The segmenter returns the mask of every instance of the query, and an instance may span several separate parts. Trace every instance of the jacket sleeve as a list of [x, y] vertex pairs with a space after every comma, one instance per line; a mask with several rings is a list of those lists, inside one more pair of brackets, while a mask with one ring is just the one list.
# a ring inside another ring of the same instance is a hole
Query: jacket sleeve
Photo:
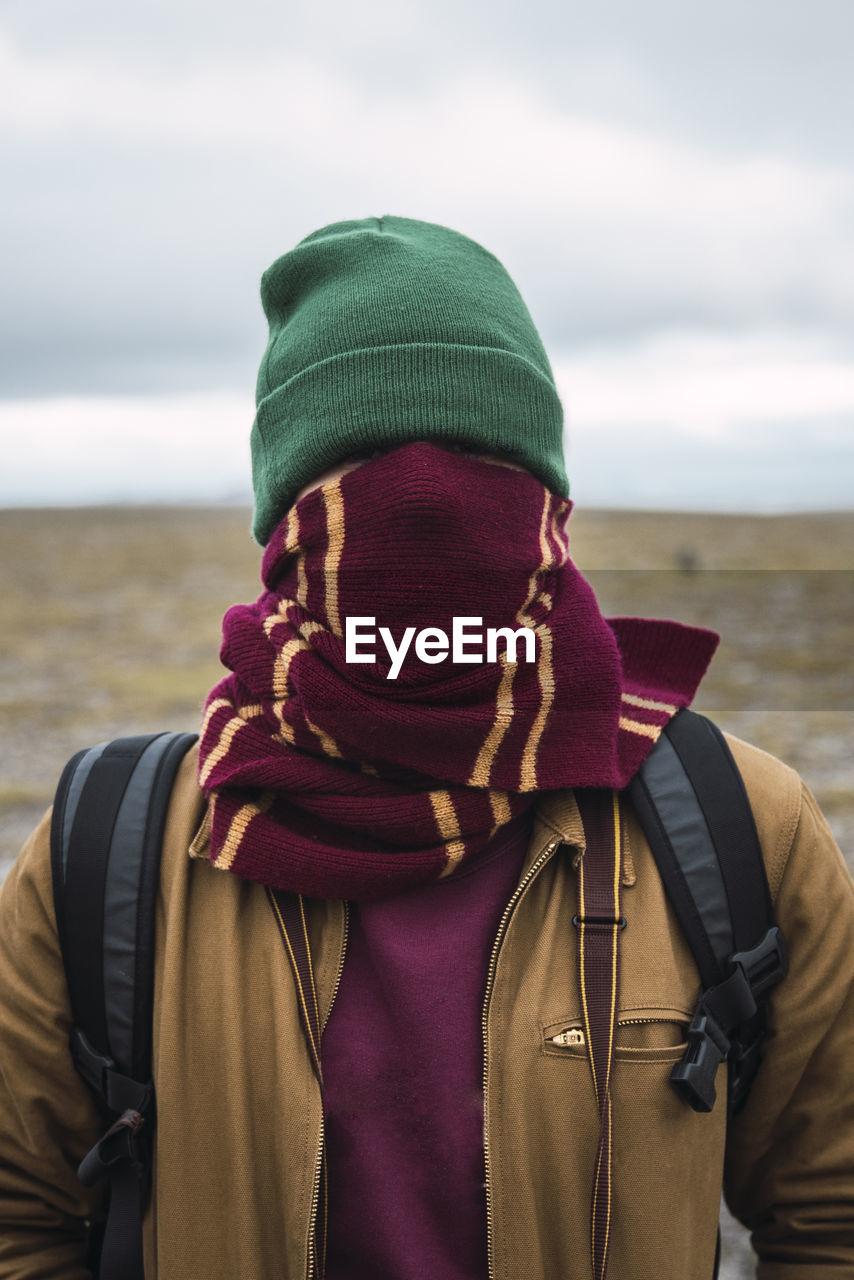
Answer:
[[794, 834], [775, 897], [775, 913], [789, 949], [789, 974], [773, 993], [769, 1005], [769, 1035], [764, 1044], [762, 1063], [745, 1107], [730, 1123], [724, 1193], [732, 1212], [751, 1229], [760, 1280], [839, 1280], [854, 1277], [854, 884], [813, 795], [802, 786]]
[[56, 929], [50, 868], [49, 815], [31, 836], [0, 890], [0, 1280], [83, 1280], [91, 1274], [85, 1264], [85, 1220], [97, 1211], [102, 1192], [84, 1189], [76, 1178], [76, 1165], [105, 1129], [89, 1092], [72, 1064], [68, 1043], [71, 1022], [65, 978]]

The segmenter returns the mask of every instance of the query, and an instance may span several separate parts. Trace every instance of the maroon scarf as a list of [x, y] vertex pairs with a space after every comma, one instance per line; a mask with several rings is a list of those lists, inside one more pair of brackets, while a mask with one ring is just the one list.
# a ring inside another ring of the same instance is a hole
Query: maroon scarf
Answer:
[[[565, 525], [571, 507], [524, 470], [419, 443], [401, 447], [306, 495], [286, 514], [265, 551], [262, 574], [266, 589], [255, 604], [231, 608], [224, 619], [223, 663], [233, 671], [209, 695], [201, 738], [200, 781], [209, 798], [208, 818], [192, 852], [247, 879], [316, 897], [376, 898], [447, 874], [482, 847], [500, 826], [532, 803], [536, 791], [585, 786], [623, 788], [676, 710], [690, 702], [718, 642], [714, 633], [673, 623], [602, 618], [591, 589], [569, 558]], [[439, 628], [451, 637], [454, 617], [481, 618], [480, 628], [534, 628], [537, 660], [508, 662], [502, 643], [493, 662], [422, 662], [412, 642], [396, 679], [387, 679], [392, 664], [378, 630], [385, 626], [399, 646], [405, 628]], [[346, 663], [344, 638], [346, 618], [373, 617], [375, 662]]]

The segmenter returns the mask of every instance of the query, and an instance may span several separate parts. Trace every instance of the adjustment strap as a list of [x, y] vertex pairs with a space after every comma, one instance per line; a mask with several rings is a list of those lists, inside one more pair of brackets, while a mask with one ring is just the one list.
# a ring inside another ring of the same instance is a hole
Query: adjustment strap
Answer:
[[725, 952], [725, 956], [754, 947], [775, 920], [758, 835], [743, 780], [721, 731], [707, 718], [683, 712], [674, 717], [667, 727], [666, 734], [691, 782], [709, 830], [725, 888], [734, 944]]
[[586, 849], [578, 865], [577, 888], [577, 913], [573, 920], [578, 932], [578, 975], [589, 1060], [599, 1115], [600, 1129], [594, 1172], [591, 1211], [591, 1255], [594, 1280], [606, 1280], [612, 1220], [612, 1108], [611, 1080], [619, 991], [619, 939], [626, 922], [621, 913], [621, 892], [624, 837], [617, 792], [593, 790], [576, 792], [584, 828]]
[[[300, 1019], [313, 1070], [323, 1094], [323, 1084], [320, 1049], [321, 1045], [321, 1029], [316, 987], [310, 949], [303, 896], [267, 887], [267, 893], [294, 977]], [[321, 1174], [315, 1239], [320, 1278], [325, 1274], [327, 1227], [327, 1171], [325, 1140], [321, 1157]]]

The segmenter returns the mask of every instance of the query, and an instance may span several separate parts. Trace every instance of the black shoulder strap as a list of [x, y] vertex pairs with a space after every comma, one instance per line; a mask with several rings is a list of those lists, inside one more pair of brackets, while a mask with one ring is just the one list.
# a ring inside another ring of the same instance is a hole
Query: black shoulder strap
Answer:
[[714, 1078], [720, 1061], [730, 1058], [730, 1106], [741, 1106], [757, 1067], [765, 1020], [761, 1002], [768, 990], [785, 976], [787, 965], [785, 945], [774, 918], [760, 844], [744, 783], [721, 731], [706, 718], [684, 708], [674, 716], [629, 787], [630, 796], [652, 850], [667, 893], [697, 963], [701, 981], [701, 998], [689, 1031], [689, 1050], [671, 1074], [672, 1083], [696, 1110], [711, 1111], [715, 1098]]
[[78, 1176], [88, 1186], [107, 1174], [110, 1180], [109, 1211], [101, 1249], [99, 1275], [105, 1280], [142, 1280], [141, 1221], [154, 1117], [151, 1057], [154, 963], [154, 914], [165, 820], [177, 768], [197, 735], [166, 733], [113, 740], [73, 756], [62, 773], [54, 804], [51, 833], [51, 858], [57, 928], [67, 977], [73, 1021], [69, 1047], [76, 1066], [114, 1123], [81, 1163]]

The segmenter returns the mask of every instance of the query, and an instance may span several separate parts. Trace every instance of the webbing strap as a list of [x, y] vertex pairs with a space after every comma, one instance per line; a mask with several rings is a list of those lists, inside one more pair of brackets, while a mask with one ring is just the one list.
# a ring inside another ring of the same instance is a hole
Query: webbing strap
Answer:
[[76, 1023], [84, 1027], [89, 1041], [108, 1053], [113, 1049], [107, 1023], [104, 960], [104, 914], [110, 856], [115, 824], [129, 780], [150, 739], [119, 739], [107, 745], [93, 765], [80, 794], [71, 823], [69, 846], [82, 851], [82, 856], [66, 857], [62, 915], [66, 948], [65, 959], [72, 1008]]
[[155, 904], [165, 821], [176, 770], [196, 735], [163, 733], [120, 739], [76, 754], [63, 772], [56, 795], [51, 831], [51, 857], [56, 918], [73, 1016], [70, 1049], [75, 1066], [109, 1112], [122, 1114], [81, 1162], [78, 1174], [85, 1186], [109, 1179], [106, 1224], [93, 1224], [90, 1239], [93, 1251], [99, 1232], [101, 1241], [98, 1275], [104, 1280], [143, 1280], [142, 1235], [143, 1196], [148, 1182], [154, 1114], [151, 1068]]
[[116, 1277], [122, 1280], [144, 1280], [143, 1253], [141, 1248], [143, 1174], [135, 1164], [127, 1160], [116, 1166], [110, 1176], [109, 1206], [108, 1221], [101, 1248], [99, 1275], [105, 1277]]
[[612, 1221], [612, 1110], [611, 1077], [619, 995], [619, 937], [625, 922], [621, 914], [621, 894], [624, 835], [617, 792], [598, 791], [576, 791], [585, 833], [585, 851], [578, 864], [576, 925], [578, 940], [578, 976], [588, 1054], [599, 1116], [600, 1129], [595, 1163], [591, 1207], [591, 1257], [594, 1280], [606, 1280]]
[[629, 793], [660, 871], [666, 891], [691, 948], [704, 988], [713, 985], [727, 975], [726, 962], [733, 949], [732, 931], [725, 888], [718, 867], [715, 847], [691, 781], [667, 734], [662, 734], [655, 747], [629, 785]]
[[[321, 1059], [321, 1028], [316, 986], [310, 948], [304, 900], [303, 896], [267, 887], [267, 893], [294, 978], [300, 1019], [311, 1063], [322, 1094], [323, 1082]], [[322, 1280], [325, 1271], [327, 1232], [328, 1179], [325, 1140], [322, 1147], [318, 1209], [315, 1230], [315, 1244], [319, 1276]]]
[[673, 718], [667, 729], [667, 735], [690, 778], [713, 842], [726, 891], [735, 946], [730, 951], [744, 951], [756, 946], [774, 920], [773, 911], [758, 835], [743, 780], [720, 730], [707, 718], [683, 712]]
[[162, 733], [119, 739], [76, 755], [65, 769], [57, 792], [51, 834], [51, 856], [57, 921], [75, 1027], [82, 1030], [88, 1043], [117, 1070], [144, 1084], [150, 1076], [154, 951], [154, 914], [165, 820], [177, 767], [197, 735]]

